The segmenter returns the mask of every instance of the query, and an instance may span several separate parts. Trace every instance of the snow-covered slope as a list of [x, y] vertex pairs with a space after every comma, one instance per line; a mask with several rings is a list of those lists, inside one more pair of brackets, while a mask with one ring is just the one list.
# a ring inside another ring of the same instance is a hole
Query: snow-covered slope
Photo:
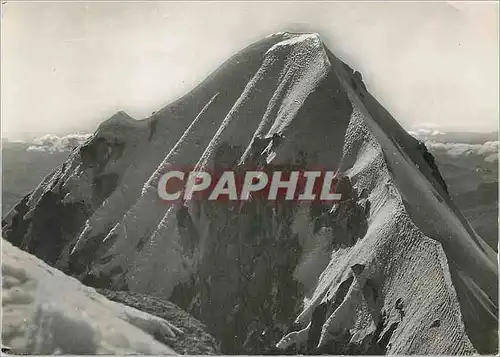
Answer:
[[[101, 125], [93, 137], [69, 156], [67, 161], [22, 201], [3, 220], [6, 239], [92, 286], [118, 288], [170, 298], [204, 322], [221, 343], [223, 353], [262, 353], [274, 348], [289, 348], [296, 351], [335, 353], [449, 353], [492, 352], [497, 346], [497, 267], [495, 254], [472, 229], [451, 200], [444, 182], [428, 151], [409, 135], [366, 90], [360, 76], [326, 49], [317, 34], [280, 34], [272, 35], [238, 53], [190, 93], [146, 119], [137, 121], [121, 111]], [[168, 165], [196, 166], [202, 168], [251, 164], [254, 137], [278, 135], [284, 139], [260, 156], [268, 167], [294, 167], [303, 165], [341, 170], [346, 176], [341, 187], [346, 200], [333, 206], [289, 203], [273, 208], [256, 201], [246, 203], [237, 211], [219, 202], [193, 202], [187, 212], [159, 200], [156, 190], [158, 179]]]
[[183, 332], [178, 328], [166, 321], [127, 306], [108, 300], [99, 294], [92, 288], [84, 286], [78, 281], [49, 266], [42, 261], [2, 240], [2, 346], [7, 345], [14, 354], [114, 354], [176, 354], [173, 350], [160, 341], [166, 337], [173, 338]]

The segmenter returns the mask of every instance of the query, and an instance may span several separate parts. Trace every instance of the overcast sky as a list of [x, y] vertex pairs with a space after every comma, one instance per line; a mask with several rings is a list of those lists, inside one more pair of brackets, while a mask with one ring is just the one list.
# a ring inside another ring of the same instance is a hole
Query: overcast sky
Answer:
[[17, 138], [27, 134], [59, 133], [80, 129], [94, 129], [97, 124], [121, 108], [137, 119], [143, 118], [191, 89], [226, 59], [240, 49], [270, 33], [286, 30], [319, 31], [327, 46], [342, 59], [361, 72], [369, 89], [396, 118], [408, 128], [413, 124], [432, 125], [444, 130], [495, 131], [498, 125], [498, 52], [498, 4], [494, 2], [455, 3], [435, 2], [380, 2], [292, 3], [280, 2], [144, 3], [53, 3], [7, 2], [2, 8], [2, 130], [4, 137]]

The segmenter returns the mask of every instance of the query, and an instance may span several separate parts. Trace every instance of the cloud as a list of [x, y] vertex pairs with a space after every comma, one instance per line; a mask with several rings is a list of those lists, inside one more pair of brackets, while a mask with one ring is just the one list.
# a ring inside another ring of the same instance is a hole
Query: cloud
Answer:
[[82, 144], [92, 135], [90, 134], [71, 134], [64, 136], [60, 137], [52, 134], [48, 134], [41, 137], [34, 139], [31, 145], [27, 149], [27, 151], [54, 152], [63, 152], [70, 151]]
[[442, 135], [446, 133], [439, 130], [438, 130], [440, 126], [436, 124], [432, 123], [421, 122], [423, 123], [414, 124], [410, 125], [410, 127], [407, 132], [417, 138], [424, 138], [428, 136]]
[[429, 141], [425, 143], [429, 150], [434, 152], [445, 153], [453, 157], [458, 158], [458, 157], [475, 155], [480, 156], [484, 156], [485, 161], [490, 162], [494, 162], [498, 161], [498, 153], [499, 141], [489, 141], [482, 144], [453, 143], [444, 143]]
[[408, 133], [418, 138], [427, 136], [431, 135], [430, 136], [442, 135], [446, 133], [440, 131], [436, 129], [430, 130], [432, 129], [424, 128], [420, 128], [416, 130], [412, 130], [408, 131]]

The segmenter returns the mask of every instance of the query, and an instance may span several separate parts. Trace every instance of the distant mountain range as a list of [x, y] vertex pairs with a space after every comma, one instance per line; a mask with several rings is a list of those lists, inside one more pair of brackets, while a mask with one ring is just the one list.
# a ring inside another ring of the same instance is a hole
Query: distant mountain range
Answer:
[[436, 129], [425, 127], [418, 127], [418, 125], [414, 125], [408, 130], [410, 134], [421, 140], [442, 143], [453, 143], [476, 144], [482, 144], [486, 142], [499, 140], [498, 133], [497, 131], [493, 132], [462, 132], [458, 131], [442, 132]]

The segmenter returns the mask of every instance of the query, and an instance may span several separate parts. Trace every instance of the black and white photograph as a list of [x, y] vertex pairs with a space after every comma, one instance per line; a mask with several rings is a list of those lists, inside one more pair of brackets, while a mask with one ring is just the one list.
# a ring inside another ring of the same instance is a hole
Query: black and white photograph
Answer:
[[499, 109], [499, 1], [19, 1], [1, 0], [1, 277], [1, 347], [2, 355], [498, 355]]

